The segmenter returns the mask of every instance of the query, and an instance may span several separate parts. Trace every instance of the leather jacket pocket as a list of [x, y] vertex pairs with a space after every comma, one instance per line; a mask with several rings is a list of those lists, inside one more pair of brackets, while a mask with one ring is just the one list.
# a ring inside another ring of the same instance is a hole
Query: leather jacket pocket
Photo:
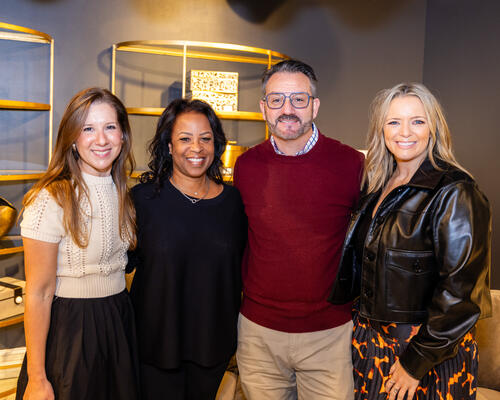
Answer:
[[436, 284], [436, 272], [434, 255], [432, 251], [416, 251], [387, 249], [385, 259], [385, 273], [386, 303], [389, 309], [396, 311], [419, 312], [425, 312], [427, 303], [431, 300], [433, 290]]

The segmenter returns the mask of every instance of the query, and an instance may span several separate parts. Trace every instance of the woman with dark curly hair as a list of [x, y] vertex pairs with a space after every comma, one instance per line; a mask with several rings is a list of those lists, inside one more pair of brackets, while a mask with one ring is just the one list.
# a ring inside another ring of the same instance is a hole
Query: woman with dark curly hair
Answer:
[[223, 183], [220, 170], [222, 163], [220, 158], [225, 148], [226, 139], [219, 120], [209, 105], [203, 101], [178, 99], [173, 101], [165, 110], [159, 120], [155, 136], [150, 146], [151, 159], [148, 171], [141, 176], [141, 183], [133, 188], [132, 195], [136, 208], [138, 241], [136, 250], [130, 254], [128, 270], [137, 269], [131, 289], [132, 300], [136, 311], [143, 395], [144, 399], [213, 399], [228, 363], [236, 348], [236, 330], [241, 288], [241, 261], [246, 240], [246, 220], [239, 192], [234, 188]]

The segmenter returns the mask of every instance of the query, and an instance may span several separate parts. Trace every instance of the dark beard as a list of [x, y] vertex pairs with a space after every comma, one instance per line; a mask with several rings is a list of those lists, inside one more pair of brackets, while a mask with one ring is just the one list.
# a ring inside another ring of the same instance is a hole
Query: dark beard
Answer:
[[283, 114], [278, 117], [277, 122], [292, 121], [296, 121], [302, 124], [302, 122], [298, 116], [291, 114]]
[[[305, 123], [297, 116], [292, 114], [281, 114], [276, 120], [275, 124], [273, 124], [269, 121], [267, 121], [268, 126], [271, 133], [275, 136], [282, 139], [287, 140], [292, 140], [297, 138], [301, 136], [311, 128], [312, 124], [312, 120]], [[289, 121], [297, 121], [300, 125], [293, 136], [289, 137], [281, 134], [277, 127], [278, 123], [282, 122], [286, 122]]]

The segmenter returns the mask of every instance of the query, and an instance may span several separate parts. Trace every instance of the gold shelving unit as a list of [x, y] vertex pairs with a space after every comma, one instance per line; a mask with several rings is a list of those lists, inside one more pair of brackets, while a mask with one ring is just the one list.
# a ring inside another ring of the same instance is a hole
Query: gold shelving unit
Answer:
[[[52, 155], [53, 135], [53, 96], [54, 74], [54, 39], [48, 34], [24, 27], [10, 24], [4, 22], [0, 22], [0, 40], [6, 40], [33, 43], [49, 44], [50, 58], [49, 89], [49, 104], [27, 101], [22, 101], [7, 99], [0, 99], [0, 110], [31, 111], [49, 112], [49, 128], [48, 132], [49, 136], [47, 152], [49, 163]], [[22, 170], [0, 170], [0, 182], [5, 181], [24, 181], [37, 180], [43, 175], [44, 171]], [[0, 256], [22, 253], [24, 251], [20, 236], [9, 236], [1, 238], [3, 241], [8, 239], [15, 242], [7, 245], [0, 242]], [[8, 319], [0, 321], [0, 328], [22, 323], [24, 319], [24, 315], [19, 315]], [[14, 388], [6, 392], [0, 393], [2, 397], [16, 392]]]
[[[264, 65], [269, 68], [276, 63], [289, 58], [287, 55], [270, 50], [254, 47], [223, 43], [192, 41], [164, 40], [145, 40], [141, 41], [130, 41], [114, 44], [112, 48], [112, 71], [111, 88], [112, 92], [116, 93], [116, 52], [126, 52], [170, 56], [183, 57], [182, 76], [182, 97], [186, 97], [187, 61], [190, 58], [257, 64]], [[234, 112], [217, 112], [218, 117], [222, 119], [253, 121], [264, 121], [260, 112], [236, 111]], [[165, 108], [145, 107], [127, 107], [128, 114], [134, 115], [159, 116]], [[266, 127], [266, 139], [268, 135]]]
[[[47, 104], [34, 102], [0, 99], [0, 110], [39, 111], [49, 111], [49, 142], [47, 151], [49, 163], [52, 155], [53, 135], [53, 95], [54, 73], [54, 39], [48, 34], [25, 27], [9, 24], [4, 22], [0, 22], [0, 40], [5, 40], [25, 42], [48, 44], [50, 48], [50, 67], [49, 90], [49, 103]], [[0, 170], [0, 181], [13, 181], [34, 180], [38, 179], [42, 175], [44, 171], [22, 171]]]

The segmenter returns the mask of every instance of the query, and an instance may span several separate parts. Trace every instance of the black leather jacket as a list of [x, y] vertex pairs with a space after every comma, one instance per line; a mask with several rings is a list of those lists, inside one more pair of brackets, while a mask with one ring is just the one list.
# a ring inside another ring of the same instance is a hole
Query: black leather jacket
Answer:
[[[368, 206], [379, 198], [380, 192], [362, 196], [357, 210], [352, 216], [345, 240], [338, 274], [329, 299], [333, 304], [342, 304], [359, 297], [360, 316], [379, 321], [422, 324], [418, 334], [412, 338], [407, 349], [400, 357], [401, 364], [414, 377], [420, 379], [434, 366], [455, 355], [459, 343], [466, 333], [472, 329], [480, 316], [489, 316], [491, 312], [491, 300], [489, 290], [491, 219], [489, 202], [467, 174], [447, 164], [439, 163], [443, 170], [436, 170], [427, 158], [422, 164], [408, 184], [395, 188], [381, 203], [369, 227], [365, 242], [362, 260], [357, 260], [353, 241], [356, 229]], [[355, 282], [355, 276], [361, 276], [361, 281]]]

